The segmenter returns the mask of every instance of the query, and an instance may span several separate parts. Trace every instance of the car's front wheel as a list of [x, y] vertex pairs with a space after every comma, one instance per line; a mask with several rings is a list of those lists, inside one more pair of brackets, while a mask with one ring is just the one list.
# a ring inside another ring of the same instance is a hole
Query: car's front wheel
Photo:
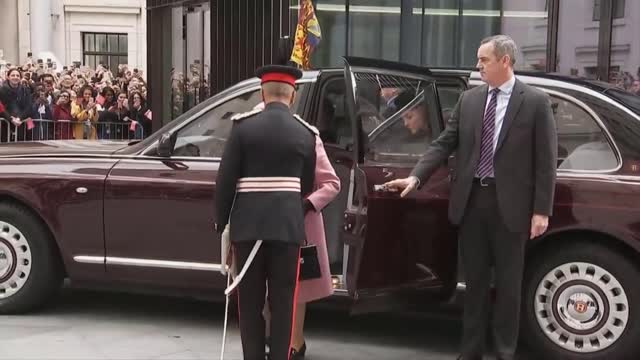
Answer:
[[640, 354], [640, 284], [637, 280], [640, 272], [633, 262], [621, 254], [598, 244], [587, 242], [575, 242], [556, 248], [552, 248], [533, 259], [527, 266], [524, 282], [523, 325], [523, 339], [531, 345], [532, 349], [539, 350], [548, 358], [583, 360], [637, 359]]
[[45, 303], [60, 286], [63, 279], [63, 270], [52, 240], [41, 222], [22, 207], [12, 204], [0, 203], [0, 314], [20, 313], [31, 310]]

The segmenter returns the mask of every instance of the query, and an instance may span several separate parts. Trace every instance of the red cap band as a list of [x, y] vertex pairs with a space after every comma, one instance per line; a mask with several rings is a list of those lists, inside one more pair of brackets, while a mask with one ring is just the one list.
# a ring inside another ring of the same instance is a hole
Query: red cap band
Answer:
[[292, 86], [295, 86], [295, 81], [296, 81], [295, 77], [291, 75], [286, 73], [270, 72], [271, 73], [266, 73], [262, 75], [261, 79], [261, 83], [263, 83], [271, 81], [281, 82], [289, 84]]

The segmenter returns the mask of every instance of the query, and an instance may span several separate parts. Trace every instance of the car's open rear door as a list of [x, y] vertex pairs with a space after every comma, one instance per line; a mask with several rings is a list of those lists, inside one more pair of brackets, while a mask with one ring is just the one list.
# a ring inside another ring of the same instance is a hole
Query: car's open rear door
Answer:
[[386, 310], [410, 305], [418, 297], [447, 295], [455, 283], [455, 276], [457, 248], [454, 229], [448, 224], [447, 215], [449, 184], [446, 163], [434, 174], [421, 190], [402, 198], [398, 194], [381, 191], [379, 186], [392, 179], [406, 177], [430, 143], [442, 130], [442, 117], [436, 85], [442, 75], [434, 75], [428, 69], [395, 63], [367, 59], [347, 57], [345, 61], [345, 75], [348, 111], [353, 126], [354, 140], [354, 166], [352, 172], [349, 206], [346, 213], [343, 238], [347, 246], [345, 256], [347, 260], [345, 281], [350, 295], [356, 300], [354, 311]]

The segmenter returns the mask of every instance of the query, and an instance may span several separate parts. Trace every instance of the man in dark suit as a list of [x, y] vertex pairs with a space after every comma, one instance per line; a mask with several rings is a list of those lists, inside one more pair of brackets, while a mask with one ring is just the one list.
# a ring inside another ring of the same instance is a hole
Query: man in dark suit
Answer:
[[394, 180], [384, 185], [390, 191], [403, 190], [402, 196], [423, 185], [433, 173], [454, 151], [457, 155], [456, 164], [452, 178], [449, 213], [450, 221], [459, 226], [459, 241], [466, 282], [462, 359], [482, 359], [490, 310], [490, 276], [491, 264], [495, 266], [496, 297], [492, 328], [494, 345], [499, 359], [512, 359], [515, 353], [518, 335], [525, 244], [527, 239], [539, 236], [546, 231], [553, 206], [557, 152], [557, 135], [549, 99], [543, 92], [526, 85], [515, 78], [513, 68], [517, 46], [509, 36], [497, 35], [483, 40], [477, 52], [479, 70], [485, 85], [466, 91], [461, 95], [444, 131], [430, 146], [408, 178]]
[[233, 117], [234, 125], [226, 145], [217, 177], [216, 201], [217, 229], [221, 233], [228, 221], [230, 225], [230, 237], [238, 270], [249, 264], [242, 280], [238, 286], [239, 318], [244, 360], [263, 360], [265, 356], [265, 326], [262, 311], [264, 307], [266, 290], [268, 284], [271, 315], [270, 338], [270, 360], [285, 360], [290, 358], [291, 333], [298, 279], [300, 248], [305, 239], [304, 224], [304, 197], [313, 190], [315, 171], [315, 141], [316, 129], [291, 113], [290, 107], [295, 97], [294, 82], [302, 76], [301, 71], [292, 67], [273, 65], [260, 68], [256, 74], [262, 79], [262, 95], [266, 107]]

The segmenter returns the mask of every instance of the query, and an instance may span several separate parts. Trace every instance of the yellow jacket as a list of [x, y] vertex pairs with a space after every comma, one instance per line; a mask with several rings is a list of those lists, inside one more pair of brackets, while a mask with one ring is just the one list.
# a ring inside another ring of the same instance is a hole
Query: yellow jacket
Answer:
[[77, 102], [72, 102], [71, 113], [72, 116], [76, 122], [73, 126], [73, 133], [75, 139], [83, 139], [85, 130], [85, 121], [89, 120], [91, 122], [91, 126], [90, 131], [87, 138], [93, 140], [97, 139], [96, 124], [98, 120], [98, 115], [96, 107], [90, 110], [86, 110], [76, 103]]

